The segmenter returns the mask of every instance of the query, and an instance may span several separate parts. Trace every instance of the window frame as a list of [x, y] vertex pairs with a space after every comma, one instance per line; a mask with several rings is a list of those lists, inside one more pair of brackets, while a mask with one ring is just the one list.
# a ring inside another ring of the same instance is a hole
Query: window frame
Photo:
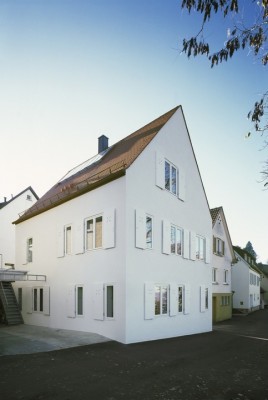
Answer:
[[[70, 224], [65, 226], [64, 227], [64, 255], [67, 256], [72, 254], [72, 225]], [[68, 233], [69, 232], [71, 233]]]
[[33, 237], [29, 237], [28, 239], [27, 237], [26, 246], [26, 251], [27, 263], [32, 263], [33, 261]]
[[212, 268], [212, 282], [213, 284], [217, 284], [217, 268], [213, 267]]
[[[168, 316], [169, 312], [169, 285], [167, 284], [154, 284], [154, 316], [157, 317]], [[156, 301], [157, 299], [157, 294], [156, 289], [159, 288], [159, 313], [156, 313], [157, 305]], [[166, 298], [164, 303], [163, 301], [164, 295], [166, 292]], [[164, 313], [163, 310], [165, 306], [166, 310]], [[165, 289], [165, 293], [164, 291]]]
[[[107, 320], [114, 320], [115, 318], [115, 285], [112, 283], [108, 283], [104, 284], [104, 318]], [[109, 315], [110, 310], [109, 303], [108, 288], [112, 288], [112, 301], [111, 306], [112, 313], [113, 314]]]
[[33, 313], [45, 314], [44, 313], [44, 288], [42, 287], [33, 287], [32, 290], [32, 307]]
[[[196, 235], [196, 259], [200, 261], [205, 261], [205, 252], [206, 250], [205, 245], [206, 241], [204, 237], [199, 235]], [[201, 248], [200, 244], [202, 243], [203, 244], [202, 253], [200, 252]], [[201, 257], [200, 258], [200, 253], [203, 256]]]
[[[98, 214], [87, 218], [85, 221], [84, 240], [84, 245], [85, 251], [90, 251], [100, 249], [104, 248], [103, 247], [103, 214]], [[96, 225], [97, 221], [97, 219], [101, 219], [101, 242], [100, 246], [96, 246], [97, 239], [96, 235], [97, 235]], [[88, 236], [92, 231], [92, 248], [88, 246]], [[88, 230], [88, 222], [89, 224], [91, 220], [92, 222], [92, 230]]]
[[[76, 285], [76, 300], [75, 304], [76, 316], [79, 317], [83, 317], [84, 315], [84, 286], [82, 285]], [[82, 293], [81, 298], [79, 298], [79, 289], [82, 289]], [[80, 314], [79, 310], [81, 306], [81, 312]], [[81, 304], [79, 304], [80, 302], [81, 300]]]
[[213, 252], [218, 256], [223, 257], [225, 253], [225, 243], [223, 239], [214, 236], [213, 238], [214, 242], [214, 247]]
[[[185, 298], [184, 291], [184, 285], [179, 285], [177, 286], [178, 304], [178, 314], [183, 314], [184, 312], [184, 296]], [[180, 296], [181, 298], [181, 304], [180, 301]]]
[[[177, 196], [178, 190], [178, 168], [172, 163], [166, 159], [164, 161], [164, 187], [167, 191], [176, 196]], [[175, 177], [175, 192], [173, 189], [173, 180]], [[173, 178], [173, 174], [175, 171], [175, 175]], [[168, 185], [167, 183], [168, 180]], [[168, 168], [168, 172], [167, 170]], [[168, 174], [168, 178], [167, 176]]]
[[[182, 256], [183, 240], [183, 229], [173, 224], [170, 224], [170, 253], [171, 255]], [[172, 239], [172, 230], [175, 230], [175, 241], [173, 244]], [[178, 230], [180, 233], [180, 241], [177, 240], [177, 234]], [[178, 245], [180, 245], [180, 251], [178, 254]], [[174, 244], [174, 250], [173, 252], [172, 247]]]
[[229, 271], [226, 269], [224, 269], [224, 282], [222, 282], [226, 285], [230, 284], [229, 283]]
[[[145, 237], [146, 243], [146, 249], [151, 250], [153, 249], [153, 237], [154, 223], [153, 216], [149, 214], [146, 213], [145, 216], [145, 229], [146, 239]], [[150, 232], [150, 231], [147, 227], [147, 218], [151, 220], [151, 239], [149, 242], [147, 239], [148, 232]]]

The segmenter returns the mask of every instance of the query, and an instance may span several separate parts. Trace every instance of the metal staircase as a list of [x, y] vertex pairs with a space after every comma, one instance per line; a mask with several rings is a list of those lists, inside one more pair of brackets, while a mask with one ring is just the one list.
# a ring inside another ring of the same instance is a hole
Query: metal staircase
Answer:
[[2, 312], [4, 312], [5, 322], [9, 325], [23, 324], [23, 319], [20, 312], [19, 308], [11, 282], [5, 281], [0, 281], [0, 307], [2, 304]]

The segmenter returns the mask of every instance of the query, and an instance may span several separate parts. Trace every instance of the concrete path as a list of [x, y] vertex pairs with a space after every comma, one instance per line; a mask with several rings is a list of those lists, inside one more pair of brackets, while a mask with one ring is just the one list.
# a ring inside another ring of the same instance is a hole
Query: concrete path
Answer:
[[44, 352], [92, 344], [109, 341], [110, 339], [94, 333], [57, 329], [27, 325], [8, 326], [0, 325], [0, 356], [6, 355], [25, 354]]

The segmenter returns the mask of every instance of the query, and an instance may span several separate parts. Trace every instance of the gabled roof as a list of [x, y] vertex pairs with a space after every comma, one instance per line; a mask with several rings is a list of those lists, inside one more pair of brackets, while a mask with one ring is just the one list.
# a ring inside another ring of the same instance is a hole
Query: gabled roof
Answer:
[[218, 218], [221, 218], [223, 222], [225, 229], [230, 250], [233, 262], [235, 262], [235, 256], [231, 238], [228, 227], [223, 209], [223, 207], [217, 207], [210, 210], [212, 221], [212, 226], [213, 228]]
[[160, 130], [168, 121], [178, 109], [181, 106], [178, 106], [131, 134], [110, 147], [108, 151], [97, 161], [82, 169], [73, 169], [78, 172], [73, 174], [67, 173], [66, 179], [62, 179], [55, 185], [14, 223], [17, 224], [43, 212], [81, 195], [107, 183], [124, 175], [126, 170], [135, 160]]
[[1, 204], [0, 202], [0, 209], [4, 208], [6, 206], [15, 200], [22, 195], [27, 191], [30, 190], [35, 198], [38, 200], [39, 198], [38, 196], [32, 188], [30, 185], [29, 187], [28, 187], [15, 196], [10, 199], [10, 200], [2, 202]]
[[[256, 259], [247, 251], [243, 249], [242, 249], [238, 246], [233, 246], [234, 249], [237, 254], [241, 256], [241, 258], [245, 264], [246, 263], [249, 267], [249, 268], [260, 274], [262, 274], [262, 272], [261, 270], [256, 263]], [[249, 259], [253, 261], [253, 263], [249, 263], [249, 262], [245, 260], [245, 256], [246, 254], [249, 258]]]

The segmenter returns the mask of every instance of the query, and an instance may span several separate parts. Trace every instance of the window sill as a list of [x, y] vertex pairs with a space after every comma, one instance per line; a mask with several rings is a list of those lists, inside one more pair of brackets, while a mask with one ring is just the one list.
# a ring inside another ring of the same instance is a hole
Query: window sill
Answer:
[[219, 285], [219, 283], [217, 282], [212, 282], [213, 285]]

